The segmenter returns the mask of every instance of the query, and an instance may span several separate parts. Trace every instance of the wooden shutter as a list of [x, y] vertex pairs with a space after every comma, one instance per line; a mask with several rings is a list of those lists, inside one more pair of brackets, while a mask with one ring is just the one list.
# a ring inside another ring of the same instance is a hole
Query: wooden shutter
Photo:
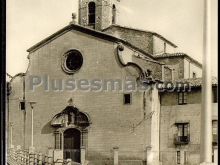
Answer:
[[182, 136], [188, 136], [189, 132], [189, 124], [184, 124], [184, 129], [183, 127], [184, 131], [184, 135]]
[[183, 103], [186, 104], [187, 104], [187, 93], [185, 91], [183, 94]]

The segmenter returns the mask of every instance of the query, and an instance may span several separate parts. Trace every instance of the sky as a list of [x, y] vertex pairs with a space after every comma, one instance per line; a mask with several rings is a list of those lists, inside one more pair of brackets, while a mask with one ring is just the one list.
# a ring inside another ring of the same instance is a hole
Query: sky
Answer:
[[[203, 49], [203, 16], [204, 12], [202, 0], [121, 0], [118, 7], [118, 17], [117, 24], [157, 32], [178, 46], [176, 52], [183, 52], [187, 54], [202, 63]], [[26, 72], [28, 64], [27, 54], [28, 54], [26, 50], [35, 44], [67, 25], [68, 25], [71, 20], [71, 14], [74, 13], [78, 14], [78, 0], [7, 0], [6, 9], [7, 9], [6, 18], [6, 57], [7, 61], [6, 65], [7, 73], [13, 76], [18, 73], [22, 72]], [[212, 2], [212, 51], [212, 74], [217, 77], [217, 0], [211, 0]]]

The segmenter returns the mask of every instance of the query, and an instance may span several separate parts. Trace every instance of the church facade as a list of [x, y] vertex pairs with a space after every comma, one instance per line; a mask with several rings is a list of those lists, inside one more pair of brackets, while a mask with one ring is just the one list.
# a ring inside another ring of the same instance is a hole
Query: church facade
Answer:
[[[70, 158], [75, 162], [82, 163], [86, 160], [92, 165], [113, 164], [113, 152], [118, 151], [119, 164], [134, 164], [140, 165], [145, 164], [162, 165], [181, 164], [199, 164], [200, 140], [201, 87], [202, 65], [187, 54], [175, 52], [176, 45], [158, 33], [116, 25], [117, 19], [118, 0], [79, 0], [79, 25], [73, 20], [70, 24], [28, 49], [29, 65], [26, 72], [18, 74], [12, 78], [9, 84], [10, 88], [10, 94], [8, 98], [8, 129], [10, 133], [8, 137], [9, 147], [20, 145], [23, 149], [35, 150], [44, 153], [51, 151], [60, 159], [66, 159]], [[217, 146], [216, 135], [216, 121], [218, 120], [216, 95], [217, 81], [213, 77], [213, 130], [215, 137], [213, 144], [213, 153]], [[188, 87], [182, 86], [177, 89], [175, 85], [187, 83]], [[163, 84], [174, 84], [173, 90]]]

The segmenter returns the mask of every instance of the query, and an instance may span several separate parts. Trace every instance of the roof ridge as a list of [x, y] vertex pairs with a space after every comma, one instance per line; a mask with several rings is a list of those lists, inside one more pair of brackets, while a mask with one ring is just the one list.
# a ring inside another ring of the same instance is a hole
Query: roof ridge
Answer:
[[202, 63], [201, 63], [197, 60], [185, 53], [181, 52], [177, 52], [175, 53], [165, 53], [157, 55], [155, 55], [153, 56], [157, 59], [158, 58], [162, 58], [175, 57], [184, 56], [188, 58], [199, 65], [201, 67], [202, 67]]
[[59, 30], [52, 34], [47, 37], [34, 45], [27, 50], [29, 53], [36, 50], [37, 49], [43, 45], [48, 43], [51, 39], [52, 40], [58, 36], [66, 32], [71, 30], [73, 27], [76, 31], [77, 30], [82, 32], [87, 31], [87, 34], [91, 34], [95, 36], [102, 35], [103, 37], [101, 38], [108, 37], [109, 39], [109, 41], [120, 42], [121, 42], [126, 45], [142, 53], [150, 58], [154, 59], [154, 56], [137, 47], [131, 43], [127, 41], [122, 38], [109, 34], [104, 32], [93, 29], [77, 24], [72, 24], [72, 23], [68, 25]]

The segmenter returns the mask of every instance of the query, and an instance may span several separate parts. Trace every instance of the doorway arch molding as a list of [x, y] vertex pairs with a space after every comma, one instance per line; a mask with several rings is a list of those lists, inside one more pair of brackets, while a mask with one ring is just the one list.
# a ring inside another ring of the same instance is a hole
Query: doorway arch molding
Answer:
[[[87, 155], [88, 143], [88, 131], [90, 127], [91, 123], [90, 115], [86, 113], [79, 110], [76, 106], [72, 105], [69, 105], [62, 111], [54, 116], [51, 121], [51, 126], [55, 128], [55, 133], [54, 131], [55, 139], [55, 149], [58, 150], [63, 150], [64, 156], [68, 155], [66, 153], [67, 150], [71, 150], [69, 147], [68, 149], [64, 146], [67, 146], [66, 143], [68, 141], [72, 138], [73, 142], [75, 137], [78, 142], [79, 143], [80, 143], [77, 149], [80, 150], [79, 151], [79, 155], [81, 155], [81, 151], [85, 153], [85, 157]], [[79, 131], [80, 135], [81, 136], [75, 136], [73, 133], [72, 135], [70, 130], [67, 140], [66, 138], [65, 140], [66, 135], [65, 132], [71, 129]], [[76, 148], [73, 147], [72, 150], [75, 150]], [[81, 160], [85, 159], [81, 157], [80, 160]]]
[[81, 111], [76, 107], [72, 105], [69, 105], [62, 111], [54, 116], [51, 121], [51, 126], [54, 127], [59, 128], [63, 128], [67, 127], [67, 128], [71, 126], [79, 127], [81, 129], [79, 130], [84, 129], [88, 127], [92, 124], [91, 121], [89, 114], [86, 113]]

